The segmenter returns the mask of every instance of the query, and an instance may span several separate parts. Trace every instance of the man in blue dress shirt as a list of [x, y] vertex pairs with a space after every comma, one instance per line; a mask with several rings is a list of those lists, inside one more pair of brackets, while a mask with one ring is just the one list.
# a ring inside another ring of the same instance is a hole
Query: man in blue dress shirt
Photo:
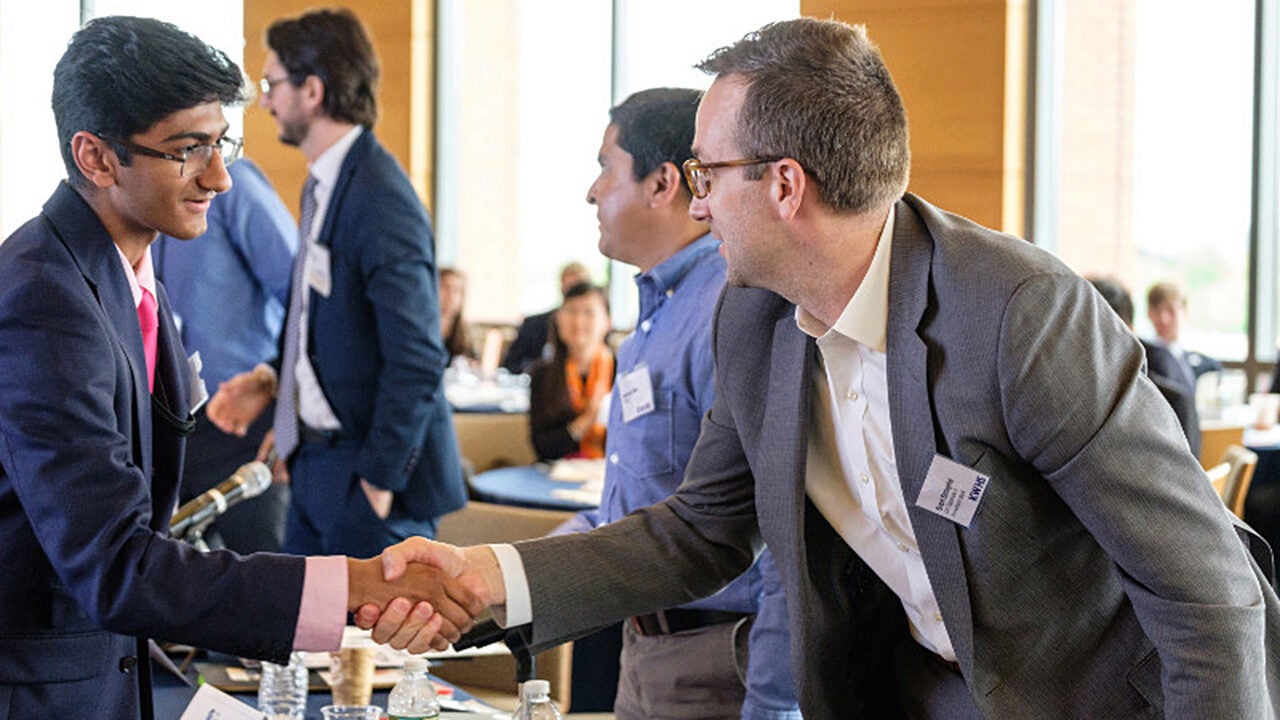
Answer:
[[[636, 266], [640, 308], [637, 330], [621, 344], [608, 423], [605, 488], [601, 509], [576, 516], [560, 530], [587, 530], [669, 497], [679, 484], [714, 393], [711, 344], [712, 314], [725, 278], [725, 262], [705, 225], [689, 218], [691, 196], [678, 165], [690, 155], [699, 91], [665, 88], [640, 91], [612, 109], [599, 154], [600, 174], [588, 191], [587, 201], [596, 206], [601, 232], [599, 247], [603, 255]], [[790, 672], [785, 599], [771, 556], [766, 550], [754, 567], [714, 596], [679, 607], [626, 620], [615, 710], [618, 718], [799, 718]]]
[[[208, 211], [208, 231], [191, 243], [162, 235], [152, 247], [157, 276], [165, 283], [185, 348], [202, 356], [202, 377], [212, 393], [223, 382], [262, 363], [274, 363], [288, 299], [290, 275], [298, 239], [295, 221], [262, 171], [246, 158], [227, 168], [234, 184]], [[180, 502], [187, 502], [230, 476], [241, 464], [253, 460], [272, 421], [266, 412], [241, 436], [221, 431], [202, 412], [195, 414], [196, 428], [188, 440]], [[228, 509], [213, 526], [219, 544], [239, 552], [280, 551], [289, 497], [286, 484], [275, 484], [261, 496]]]

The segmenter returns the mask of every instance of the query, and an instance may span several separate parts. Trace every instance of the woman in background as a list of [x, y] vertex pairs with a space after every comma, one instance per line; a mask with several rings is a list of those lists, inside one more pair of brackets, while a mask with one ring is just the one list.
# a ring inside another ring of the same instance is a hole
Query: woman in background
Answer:
[[466, 276], [459, 270], [452, 268], [442, 268], [439, 273], [439, 304], [441, 315], [441, 334], [451, 362], [460, 355], [472, 362], [478, 358], [470, 336], [470, 329], [463, 316], [463, 307], [465, 302]]
[[530, 418], [532, 443], [540, 460], [552, 460], [567, 457], [600, 458], [604, 456], [605, 427], [601, 417], [601, 405], [611, 391], [614, 373], [614, 358], [606, 342], [610, 326], [608, 302], [602, 289], [588, 283], [581, 283], [569, 289], [553, 319], [553, 340], [555, 351], [552, 359], [535, 364], [530, 371]]

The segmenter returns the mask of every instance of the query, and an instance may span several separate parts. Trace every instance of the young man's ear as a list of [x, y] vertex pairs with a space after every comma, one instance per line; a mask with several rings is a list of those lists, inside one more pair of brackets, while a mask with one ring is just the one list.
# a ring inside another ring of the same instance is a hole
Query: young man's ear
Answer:
[[120, 166], [119, 157], [107, 141], [92, 133], [85, 131], [80, 131], [75, 134], [71, 140], [72, 155], [76, 166], [84, 177], [93, 185], [100, 188], [108, 187], [116, 183], [118, 170]]

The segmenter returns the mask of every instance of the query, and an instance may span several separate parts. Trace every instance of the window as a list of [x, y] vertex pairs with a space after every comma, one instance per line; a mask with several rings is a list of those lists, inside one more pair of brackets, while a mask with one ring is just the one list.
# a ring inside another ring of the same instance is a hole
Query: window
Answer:
[[635, 315], [633, 268], [610, 266], [597, 250], [598, 232], [594, 209], [585, 202], [586, 191], [598, 172], [596, 157], [610, 107], [638, 89], [657, 86], [707, 87], [712, 79], [691, 68], [701, 58], [771, 20], [787, 19], [798, 14], [798, 0], [705, 0], [694, 4], [681, 0], [560, 0], [549, 13], [544, 5], [508, 0], [438, 0], [439, 54], [436, 219], [439, 264], [457, 266], [484, 282], [472, 281], [468, 291], [468, 316], [480, 321], [509, 322], [524, 314], [538, 312], [559, 303], [558, 271], [564, 263], [577, 259], [592, 268], [597, 282], [610, 281], [615, 326], [630, 327]]
[[1138, 334], [1153, 334], [1145, 312], [1145, 290], [1159, 279], [1176, 282], [1189, 297], [1189, 315], [1181, 343], [1229, 362], [1249, 359], [1250, 243], [1253, 207], [1255, 10], [1252, 0], [1235, 0], [1206, 6], [1157, 0], [1049, 0], [1039, 3], [1040, 49], [1036, 216], [1034, 237], [1082, 274], [1107, 274], [1117, 277], [1134, 294]]

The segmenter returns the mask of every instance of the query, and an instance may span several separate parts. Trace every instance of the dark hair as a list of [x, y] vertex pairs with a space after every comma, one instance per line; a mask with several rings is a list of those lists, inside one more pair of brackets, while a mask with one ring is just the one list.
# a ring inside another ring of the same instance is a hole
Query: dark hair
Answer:
[[[247, 98], [242, 70], [220, 51], [171, 24], [149, 18], [113, 16], [91, 20], [73, 35], [55, 68], [51, 103], [64, 163], [70, 184], [80, 188], [87, 182], [75, 164], [71, 146], [72, 136], [81, 131], [127, 139], [144, 132], [173, 113], [216, 101], [226, 105], [241, 103]], [[126, 148], [116, 145], [121, 164], [128, 165], [132, 159]]]
[[1122, 320], [1126, 326], [1132, 327], [1134, 320], [1134, 308], [1131, 296], [1127, 290], [1117, 282], [1104, 278], [1088, 278], [1090, 282], [1108, 304]]
[[334, 120], [371, 127], [377, 120], [377, 85], [379, 77], [379, 63], [368, 34], [358, 18], [348, 8], [314, 10], [295, 18], [278, 20], [269, 27], [266, 34], [267, 44], [288, 72], [290, 83], [298, 87], [311, 75], [318, 77], [325, 87], [323, 105], [326, 115]]
[[[793, 158], [815, 182], [823, 201], [837, 211], [863, 212], [898, 199], [908, 185], [910, 158], [905, 107], [876, 46], [868, 39], [865, 28], [830, 20], [803, 18], [766, 25], [730, 46], [717, 50], [696, 67], [721, 77], [738, 75], [748, 83], [734, 138], [744, 158]], [[759, 180], [765, 170], [765, 165], [747, 167], [746, 177]]]
[[[694, 137], [696, 112], [702, 93], [696, 90], [680, 88], [656, 88], [637, 92], [610, 110], [610, 121], [618, 130], [618, 145], [631, 156], [634, 178], [640, 181], [665, 163], [672, 163], [678, 171], [684, 161], [692, 155], [691, 149]], [[681, 171], [681, 186], [689, 193]]]
[[[601, 287], [588, 282], [584, 282], [572, 286], [563, 296], [563, 301], [561, 307], [567, 302], [576, 298], [593, 295], [601, 300], [607, 314], [610, 313], [610, 304], [605, 290]], [[549, 325], [549, 339], [553, 346], [555, 352], [554, 356], [556, 361], [563, 363], [568, 357], [568, 347], [559, 337], [556, 327], [555, 318]]]

